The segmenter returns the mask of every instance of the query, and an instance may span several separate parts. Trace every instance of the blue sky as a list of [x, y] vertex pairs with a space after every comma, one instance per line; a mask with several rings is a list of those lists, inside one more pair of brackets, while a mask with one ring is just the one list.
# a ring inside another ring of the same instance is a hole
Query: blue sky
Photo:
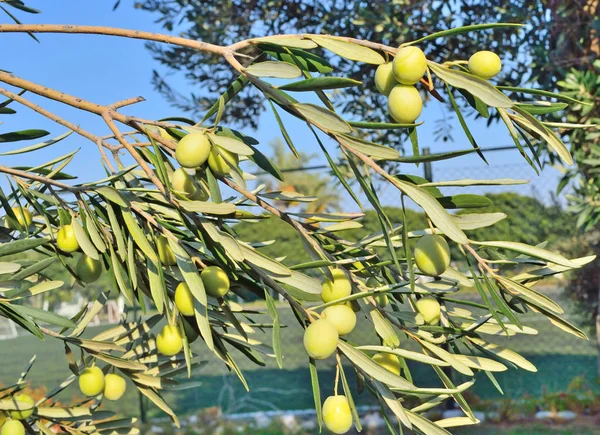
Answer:
[[[0, 67], [26, 79], [102, 104], [107, 104], [130, 97], [141, 95], [148, 101], [122, 110], [124, 113], [133, 114], [152, 119], [183, 114], [172, 108], [151, 86], [152, 69], [162, 69], [145, 48], [143, 41], [92, 35], [65, 35], [39, 34], [40, 45], [24, 34], [0, 34], [3, 57]], [[54, 0], [50, 3], [42, 0], [29, 0], [27, 4], [44, 12], [38, 15], [19, 13], [18, 17], [25, 23], [54, 23], [100, 25], [164, 32], [154, 21], [155, 17], [145, 12], [133, 9], [132, 1], [124, 1], [117, 11], [112, 11], [113, 1]], [[476, 155], [462, 157], [456, 160], [434, 163], [434, 174], [440, 174], [439, 178], [491, 178], [508, 177], [533, 179], [535, 174], [523, 161], [516, 151], [489, 154], [491, 167], [485, 167]], [[69, 172], [80, 177], [81, 182], [104, 177], [97, 149], [93, 144], [75, 134], [60, 144], [36, 153], [3, 158], [3, 163], [9, 165], [30, 165], [42, 163], [76, 149], [81, 149], [69, 167]], [[469, 144], [454, 116], [449, 117], [453, 128], [454, 144], [435, 141], [433, 134], [435, 120], [440, 119], [446, 108], [435, 100], [426, 105], [420, 119], [426, 123], [418, 129], [421, 146], [429, 146], [433, 153], [469, 148]], [[31, 128], [41, 128], [50, 131], [55, 137], [66, 129], [14, 103], [13, 107], [20, 113], [16, 116], [3, 116], [0, 132]], [[108, 134], [108, 129], [98, 117], [30, 95], [30, 99], [57, 113], [70, 121], [98, 134]], [[512, 141], [504, 128], [498, 125], [486, 127], [485, 122], [472, 120], [472, 133], [482, 147], [509, 145]], [[280, 134], [271, 114], [266, 113], [261, 117], [258, 131], [249, 133], [261, 142], [262, 149], [268, 152], [268, 142]], [[318, 152], [318, 145], [311, 140], [301, 122], [291, 122], [289, 130], [298, 147], [309, 153]], [[171, 82], [180, 90], [201, 93], [201, 84], [188, 84], [182, 78], [174, 76]], [[557, 173], [544, 177], [543, 187], [556, 183]], [[403, 170], [413, 173], [421, 173], [420, 169], [404, 166]], [[0, 22], [9, 23], [8, 17], [0, 15]]]

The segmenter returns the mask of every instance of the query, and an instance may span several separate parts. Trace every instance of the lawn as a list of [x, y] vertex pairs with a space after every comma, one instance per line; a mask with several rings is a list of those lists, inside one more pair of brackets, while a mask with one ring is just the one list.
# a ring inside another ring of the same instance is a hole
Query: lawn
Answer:
[[[306, 356], [302, 346], [302, 332], [288, 308], [280, 306], [281, 324], [290, 326], [282, 329], [282, 340], [284, 344], [284, 369], [279, 371], [273, 359], [267, 359], [264, 367], [257, 366], [234, 351], [251, 391], [247, 393], [235, 375], [228, 373], [222, 364], [217, 363], [199, 339], [192, 347], [196, 354], [204, 355], [209, 363], [195, 374], [194, 379], [203, 383], [202, 388], [165, 393], [165, 397], [178, 413], [189, 413], [201, 408], [219, 406], [226, 412], [245, 412], [272, 409], [305, 409], [314, 407]], [[539, 372], [535, 373], [512, 369], [496, 375], [507, 396], [515, 397], [525, 394], [537, 395], [542, 391], [560, 391], [565, 389], [574, 376], [582, 375], [589, 381], [593, 381], [595, 375], [596, 359], [592, 343], [580, 340], [554, 327], [540, 316], [524, 315], [523, 320], [525, 324], [539, 330], [539, 336], [496, 337], [494, 342], [509, 344], [512, 349], [524, 355], [537, 366]], [[49, 337], [45, 342], [30, 336], [23, 336], [18, 341], [0, 341], [0, 382], [7, 385], [17, 379], [23, 367], [33, 354], [37, 354], [37, 362], [28, 377], [33, 385], [45, 384], [50, 390], [70, 374], [65, 361], [63, 349], [59, 342]], [[421, 364], [409, 363], [415, 384], [419, 386], [435, 386], [436, 378], [434, 372]], [[137, 415], [139, 411], [137, 394], [133, 388], [129, 388], [126, 397], [116, 405], [110, 404], [107, 409], [113, 408], [125, 415]], [[334, 374], [333, 361], [326, 360], [318, 363], [322, 395], [332, 391]], [[351, 341], [361, 344], [376, 343], [376, 338], [364, 319], [360, 319], [357, 328], [349, 337]], [[478, 378], [472, 392], [483, 398], [494, 398], [500, 395], [484, 375]], [[372, 403], [371, 395], [367, 394], [354, 394], [358, 404]], [[256, 338], [270, 344], [270, 329], [258, 331]], [[69, 396], [78, 392], [75, 384], [60, 395], [63, 401], [69, 400]], [[269, 321], [266, 315], [253, 316], [258, 322]], [[405, 340], [401, 346], [415, 350], [413, 344]], [[354, 386], [352, 372], [349, 368], [346, 373]], [[90, 328], [89, 335], [97, 333], [100, 328]], [[151, 415], [161, 415], [150, 406]]]

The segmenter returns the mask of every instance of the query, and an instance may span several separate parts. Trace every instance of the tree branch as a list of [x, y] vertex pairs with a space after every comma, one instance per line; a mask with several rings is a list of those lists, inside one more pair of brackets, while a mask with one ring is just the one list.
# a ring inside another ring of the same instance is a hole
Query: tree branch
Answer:
[[80, 186], [73, 186], [39, 175], [33, 174], [29, 172], [11, 168], [0, 164], [0, 172], [42, 183], [46, 185], [51, 185], [63, 190], [71, 192], [80, 192], [85, 191], [91, 188]]
[[111, 151], [115, 150], [113, 146], [107, 143], [101, 138], [64, 119], [45, 109], [33, 103], [21, 96], [6, 89], [0, 88], [0, 94], [17, 102], [31, 109], [49, 119], [73, 131], [95, 143], [99, 143], [104, 147]]
[[54, 33], [77, 34], [92, 34], [123, 37], [171, 44], [217, 54], [222, 54], [227, 50], [223, 47], [200, 41], [196, 41], [180, 37], [144, 31], [98, 26], [73, 25], [63, 24], [2, 24], [0, 27], [0, 33]]

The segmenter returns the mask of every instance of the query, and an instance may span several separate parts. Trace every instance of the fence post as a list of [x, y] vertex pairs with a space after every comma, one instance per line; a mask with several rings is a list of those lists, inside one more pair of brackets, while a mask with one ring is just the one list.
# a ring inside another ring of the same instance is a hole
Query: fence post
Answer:
[[[424, 162], [424, 166], [423, 169], [424, 173], [424, 177], [427, 181], [432, 182], [433, 180], [433, 175], [431, 162]], [[452, 381], [452, 371], [451, 367], [443, 367], [442, 369], [448, 378]], [[445, 409], [450, 410], [454, 408], [454, 403], [453, 399], [446, 399]], [[430, 155], [430, 148], [424, 147], [422, 151], [422, 155]], [[449, 351], [449, 347], [447, 343], [443, 343], [442, 347], [444, 350]]]
[[[424, 165], [424, 178], [430, 182], [434, 181], [433, 180], [433, 176], [431, 162], [425, 162]], [[429, 147], [425, 147], [422, 151], [422, 155], [429, 155], [430, 153], [430, 149]]]
[[145, 425], [146, 421], [146, 414], [144, 397], [141, 392], [138, 391], [139, 401], [139, 407], [140, 423]]

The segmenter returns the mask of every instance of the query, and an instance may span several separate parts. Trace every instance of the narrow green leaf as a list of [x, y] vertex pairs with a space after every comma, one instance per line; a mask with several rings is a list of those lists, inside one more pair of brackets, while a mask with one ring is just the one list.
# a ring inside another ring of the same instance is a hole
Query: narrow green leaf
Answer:
[[388, 319], [384, 318], [382, 314], [378, 310], [373, 307], [369, 310], [369, 314], [373, 323], [375, 330], [377, 334], [382, 340], [385, 345], [394, 348], [400, 346], [400, 341], [391, 324]]
[[428, 342], [424, 340], [419, 339], [418, 342], [421, 346], [437, 356], [439, 358], [445, 361], [451, 365], [454, 369], [463, 374], [469, 376], [473, 376], [474, 374], [472, 370], [462, 362], [455, 358], [453, 354], [449, 352], [434, 344]]
[[311, 378], [311, 382], [316, 413], [319, 430], [320, 432], [322, 429], [322, 424], [323, 420], [321, 402], [320, 386], [319, 385], [318, 374], [315, 360], [311, 359], [309, 361], [309, 369]]
[[586, 105], [593, 105], [593, 103], [581, 101], [568, 96], [563, 94], [555, 93], [539, 89], [525, 88], [520, 87], [504, 86], [497, 86], [497, 89], [527, 94], [540, 95], [556, 99], [560, 101], [565, 101], [571, 103]]
[[191, 212], [201, 213], [215, 215], [230, 215], [235, 213], [236, 209], [235, 205], [231, 203], [223, 202], [219, 203], [215, 203], [210, 201], [181, 201], [180, 206], [185, 210]]
[[38, 150], [47, 147], [56, 143], [62, 140], [74, 132], [73, 131], [69, 131], [57, 137], [44, 142], [39, 143], [15, 150], [5, 152], [0, 154], [0, 156], [13, 155], [26, 153]]
[[270, 316], [273, 321], [272, 334], [272, 341], [273, 349], [279, 369], [283, 368], [283, 363], [282, 346], [280, 332], [280, 322], [278, 313], [276, 308], [275, 303], [272, 297], [267, 289], [265, 289], [265, 298], [268, 310]]
[[395, 375], [378, 364], [359, 350], [348, 344], [343, 341], [338, 341], [338, 347], [350, 361], [359, 367], [370, 376], [386, 385], [408, 391], [417, 389], [414, 385], [399, 376]]
[[427, 214], [435, 225], [447, 236], [455, 242], [460, 244], [464, 244], [468, 242], [467, 237], [451, 218], [449, 214], [444, 209], [438, 200], [422, 189], [416, 186], [394, 178], [393, 183], [404, 193], [419, 205]]
[[389, 408], [399, 420], [403, 424], [410, 429], [412, 429], [412, 424], [405, 411], [400, 401], [388, 387], [379, 381], [373, 381], [373, 385], [377, 391], [382, 400], [386, 403]]
[[254, 154], [254, 150], [247, 145], [242, 141], [236, 138], [210, 133], [206, 133], [212, 143], [226, 150], [239, 155], [248, 156]]
[[338, 89], [352, 87], [362, 85], [362, 82], [353, 79], [341, 77], [316, 77], [287, 84], [279, 87], [282, 90], [300, 92], [310, 92], [319, 90]]
[[106, 199], [122, 207], [127, 207], [130, 205], [117, 190], [111, 187], [107, 186], [103, 186], [95, 189], [95, 191]]
[[422, 155], [418, 155], [405, 157], [400, 157], [395, 160], [402, 163], [417, 163], [437, 161], [451, 159], [465, 155], [475, 152], [475, 149], [469, 149], [467, 150], [453, 151], [449, 152], [433, 154]]
[[90, 240], [87, 234], [77, 219], [73, 215], [71, 222], [76, 239], [85, 255], [89, 256], [95, 260], [99, 260], [100, 258], [99, 254], [95, 247]]
[[297, 103], [292, 105], [305, 119], [325, 131], [337, 133], [350, 133], [352, 130], [351, 126], [338, 115], [335, 113], [323, 107], [312, 104]]
[[459, 107], [456, 102], [451, 89], [449, 85], [446, 85], [447, 92], [452, 106], [456, 114], [460, 124], [462, 128], [469, 141], [480, 157], [487, 165], [488, 163], [479, 146], [476, 142], [463, 116]]
[[[228, 88], [210, 108], [204, 116], [202, 120], [196, 125], [200, 125], [202, 124], [213, 115], [218, 112], [220, 107], [221, 101], [225, 105], [239, 94], [245, 87], [250, 81], [244, 76], [240, 74], [232, 84]], [[193, 121], [191, 124], [194, 125]]]
[[281, 132], [288, 147], [292, 152], [297, 159], [301, 159], [295, 147], [291, 138], [288, 133], [286, 128], [279, 115], [272, 101], [269, 98], [268, 101], [278, 124]]
[[258, 77], [263, 77], [282, 78], [289, 79], [299, 77], [301, 74], [301, 70], [296, 66], [286, 62], [268, 61], [253, 64], [246, 68], [246, 72]]
[[520, 109], [524, 110], [533, 115], [540, 115], [552, 113], [563, 110], [568, 107], [568, 103], [554, 103], [543, 101], [537, 101], [539, 102], [527, 103], [515, 103]]
[[471, 337], [466, 338], [473, 343], [476, 347], [488, 353], [492, 354], [509, 361], [522, 368], [528, 371], [537, 372], [536, 368], [533, 364], [523, 357], [515, 352], [512, 351], [491, 343], [488, 343], [480, 339]]
[[386, 62], [385, 59], [376, 51], [364, 46], [345, 41], [341, 38], [322, 36], [310, 36], [310, 39], [317, 43], [320, 46], [344, 58], [355, 61], [378, 65]]
[[559, 314], [565, 313], [564, 311], [558, 304], [548, 297], [524, 285], [503, 277], [495, 276], [496, 281], [511, 294], [516, 295], [535, 305], [539, 305], [541, 307]]
[[146, 236], [138, 224], [130, 210], [125, 208], [121, 208], [122, 214], [123, 219], [130, 234], [133, 239], [138, 247], [142, 250], [149, 260], [157, 264], [158, 258], [155, 252], [146, 237]]
[[488, 82], [471, 74], [448, 68], [428, 60], [429, 67], [441, 80], [454, 87], [466, 90], [483, 101], [487, 105], [492, 107], [509, 108], [515, 105], [509, 98]]
[[62, 327], [71, 328], [75, 327], [74, 322], [67, 318], [55, 313], [51, 311], [47, 311], [26, 305], [22, 305], [19, 307], [19, 311], [30, 316], [34, 320]]
[[396, 149], [381, 145], [362, 139], [346, 135], [337, 135], [337, 139], [343, 143], [347, 147], [364, 154], [376, 160], [395, 160], [399, 158], [400, 154]]
[[408, 42], [401, 45], [402, 46], [406, 46], [418, 44], [426, 41], [438, 39], [465, 33], [485, 30], [490, 29], [509, 27], [523, 27], [523, 24], [513, 23], [491, 23], [487, 24], [483, 24], [464, 26], [432, 33], [426, 36], [413, 41]]
[[482, 208], [487, 207], [493, 204], [491, 200], [484, 196], [472, 194], [456, 194], [458, 195], [437, 197], [436, 199], [444, 209], [457, 209], [478, 208]]
[[23, 252], [28, 251], [46, 243], [49, 242], [49, 239], [43, 238], [32, 238], [30, 239], [26, 239], [18, 240], [6, 243], [0, 244], [0, 256], [4, 256], [8, 255], [17, 254]]
[[44, 130], [34, 129], [30, 129], [28, 130], [24, 130], [6, 133], [0, 134], [0, 143], [7, 142], [14, 142], [26, 140], [31, 140], [40, 138], [49, 135], [49, 132]]
[[580, 267], [576, 262], [572, 261], [557, 253], [545, 249], [519, 242], [503, 241], [473, 241], [472, 243], [482, 246], [489, 246], [509, 250], [551, 262], [560, 265], [571, 268], [576, 268]]
[[317, 44], [312, 41], [307, 39], [303, 39], [290, 36], [277, 36], [269, 36], [260, 38], [256, 38], [250, 41], [253, 42], [266, 42], [282, 46], [295, 48], [308, 49], [316, 48]]
[[409, 410], [405, 410], [411, 423], [418, 428], [424, 433], [428, 435], [452, 435], [447, 431], [446, 430], [420, 415], [413, 412]]
[[208, 314], [208, 302], [204, 285], [197, 268], [183, 248], [174, 240], [168, 238], [169, 244], [175, 255], [178, 267], [182, 274], [184, 279], [197, 302], [195, 305], [195, 315], [200, 331], [202, 337], [205, 341], [208, 348], [212, 350], [215, 349]]
[[21, 265], [16, 263], [4, 262], [0, 262], [0, 275], [3, 274], [8, 274], [17, 272], [21, 267]]

